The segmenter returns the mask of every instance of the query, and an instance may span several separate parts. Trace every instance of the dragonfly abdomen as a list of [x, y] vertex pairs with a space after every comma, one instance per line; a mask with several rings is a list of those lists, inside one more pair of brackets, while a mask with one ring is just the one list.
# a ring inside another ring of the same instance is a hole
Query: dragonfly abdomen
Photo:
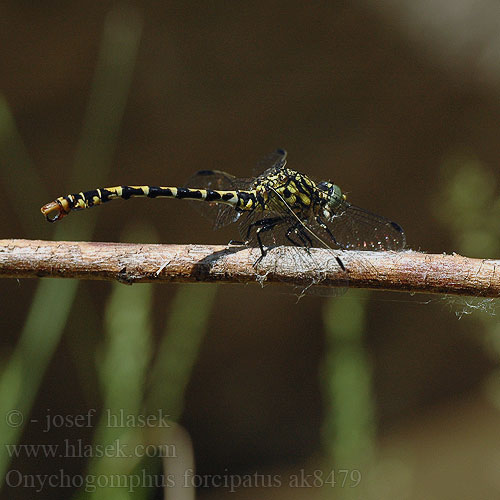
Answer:
[[90, 191], [71, 194], [60, 197], [42, 207], [41, 211], [48, 221], [53, 222], [59, 220], [73, 210], [81, 210], [105, 203], [114, 199], [128, 199], [133, 197], [168, 198], [185, 199], [227, 204], [243, 211], [252, 210], [256, 205], [256, 194], [252, 191], [199, 189], [180, 187], [145, 186], [119, 186], [95, 189]]

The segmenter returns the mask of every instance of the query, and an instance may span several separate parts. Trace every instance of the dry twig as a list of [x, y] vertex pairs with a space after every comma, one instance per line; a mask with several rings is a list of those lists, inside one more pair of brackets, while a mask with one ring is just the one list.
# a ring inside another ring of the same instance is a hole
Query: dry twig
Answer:
[[[125, 283], [152, 282], [287, 283], [306, 288], [313, 283], [328, 287], [343, 287], [346, 283], [345, 275], [332, 255], [332, 251], [311, 248], [312, 258], [297, 259], [297, 251], [305, 253], [303, 249], [280, 247], [270, 250], [265, 258], [255, 268], [254, 263], [260, 254], [259, 250], [245, 247], [77, 242], [29, 240], [0, 240], [0, 277], [15, 278], [53, 277], [98, 280], [117, 280]], [[433, 255], [410, 251], [392, 252], [339, 251], [334, 254], [339, 256], [347, 269], [350, 287], [490, 297], [500, 297], [500, 261], [468, 258], [458, 255]]]

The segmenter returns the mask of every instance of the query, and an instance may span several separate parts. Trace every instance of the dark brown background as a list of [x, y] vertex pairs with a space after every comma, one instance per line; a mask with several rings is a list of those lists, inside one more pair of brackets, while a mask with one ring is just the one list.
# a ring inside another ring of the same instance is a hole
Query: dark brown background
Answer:
[[[477, 66], [483, 47], [473, 41], [461, 51], [447, 52], [447, 40], [417, 36], [430, 27], [424, 23], [410, 29], [398, 10], [378, 9], [368, 1], [312, 4], [301, 2], [141, 2], [134, 4], [144, 26], [133, 81], [106, 185], [144, 183], [177, 186], [199, 168], [218, 168], [242, 177], [251, 175], [258, 160], [279, 146], [289, 151], [289, 165], [318, 179], [329, 179], [341, 185], [354, 203], [395, 219], [405, 228], [410, 248], [434, 252], [454, 252], [452, 235], [436, 219], [434, 210], [444, 181], [440, 173], [443, 162], [453, 154], [471, 153], [496, 175], [500, 148], [498, 133], [500, 114], [496, 73], [481, 73]], [[183, 422], [193, 438], [199, 471], [213, 474], [229, 466], [245, 471], [301, 462], [319, 451], [322, 408], [318, 371], [324, 348], [321, 298], [306, 298], [296, 303], [293, 298], [250, 287], [220, 287], [207, 336], [187, 392]], [[480, 474], [482, 467], [463, 460], [480, 448], [498, 454], [498, 415], [482, 395], [481, 382], [494, 364], [482, 346], [480, 325], [472, 319], [458, 321], [453, 310], [438, 302], [422, 305], [408, 295], [380, 294], [369, 305], [366, 343], [373, 359], [379, 428], [383, 446], [416, 447], [416, 485], [410, 498], [471, 498], [467, 492], [499, 491], [491, 482], [498, 469], [485, 483], [474, 477], [464, 490], [464, 475]], [[12, 112], [25, 145], [51, 197], [98, 186], [69, 185], [68, 167], [73, 161], [101, 39], [104, 20], [115, 2], [53, 2], [4, 1], [0, 9], [0, 88]], [[137, 200], [100, 208], [95, 241], [116, 241], [127, 227], [138, 224], [154, 228], [161, 242], [224, 243], [238, 234], [235, 229], [215, 233], [197, 212], [174, 201]], [[100, 343], [99, 325], [85, 325], [80, 314], [85, 308], [77, 303], [72, 314], [72, 334], [64, 337], [42, 385], [35, 413], [49, 407], [62, 412], [82, 406], [82, 390], [71, 359], [70, 339], [78, 337], [92, 353]], [[27, 281], [1, 283], [3, 358], [14, 348], [36, 283]], [[4, 238], [30, 238], [35, 235], [23, 229], [5, 189], [0, 185], [0, 225]], [[156, 322], [160, 324], [176, 287], [163, 286], [155, 288]], [[37, 236], [51, 238], [53, 227], [44, 224], [38, 208], [49, 199], [25, 199], [41, 229]], [[110, 288], [106, 283], [87, 283], [96, 308], [102, 308]], [[15, 167], [0, 158], [0, 167], [15, 177]], [[456, 443], [473, 428], [478, 431], [462, 446]], [[87, 388], [96, 383], [93, 368], [89, 366]], [[63, 221], [77, 226], [84, 213]]]

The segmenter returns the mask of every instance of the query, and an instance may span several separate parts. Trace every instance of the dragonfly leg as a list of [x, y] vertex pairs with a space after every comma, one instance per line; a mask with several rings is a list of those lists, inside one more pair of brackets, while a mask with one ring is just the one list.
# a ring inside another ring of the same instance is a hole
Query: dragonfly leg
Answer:
[[249, 225], [247, 230], [246, 237], [248, 241], [251, 231], [255, 229], [255, 233], [258, 244], [261, 251], [261, 255], [254, 264], [254, 267], [260, 263], [267, 253], [267, 251], [264, 246], [261, 238], [261, 234], [271, 230], [277, 225], [285, 220], [283, 217], [271, 217], [267, 218], [261, 219]]
[[333, 242], [336, 245], [340, 248], [345, 249], [345, 246], [341, 244], [337, 241], [335, 237], [324, 221], [320, 216], [317, 216], [316, 219], [317, 223], [319, 224], [322, 229], [324, 229], [327, 234]]
[[[341, 249], [344, 250], [346, 249], [344, 245], [340, 244], [336, 239], [335, 237], [326, 224], [320, 216], [317, 216], [316, 219], [317, 223], [322, 227], [334, 243], [336, 245]], [[337, 255], [336, 260], [340, 268], [346, 273], [346, 269], [341, 259], [340, 259]]]
[[[300, 247], [304, 247], [309, 254], [310, 252], [309, 250], [312, 246], [312, 241], [308, 234], [303, 230], [303, 224], [298, 221], [292, 226], [288, 229], [285, 236], [294, 246]], [[299, 239], [301, 243], [299, 243], [293, 239], [290, 234], [295, 233]]]

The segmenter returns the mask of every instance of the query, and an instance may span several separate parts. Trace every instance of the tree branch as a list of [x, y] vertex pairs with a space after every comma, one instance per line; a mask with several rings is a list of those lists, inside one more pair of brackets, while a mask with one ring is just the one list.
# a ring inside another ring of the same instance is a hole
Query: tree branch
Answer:
[[[278, 247], [270, 250], [261, 262], [253, 266], [260, 255], [260, 249], [232, 246], [178, 245], [76, 242], [0, 239], [0, 277], [15, 278], [53, 277], [98, 280], [116, 280], [130, 284], [138, 282], [159, 282], [284, 283], [306, 288], [315, 283], [325, 287], [348, 287], [491, 297], [500, 297], [500, 261], [468, 258], [458, 255], [433, 255], [410, 251], [394, 252], [338, 251], [311, 249], [310, 255], [303, 249], [291, 247]], [[337, 261], [337, 256], [345, 267], [345, 273]]]

